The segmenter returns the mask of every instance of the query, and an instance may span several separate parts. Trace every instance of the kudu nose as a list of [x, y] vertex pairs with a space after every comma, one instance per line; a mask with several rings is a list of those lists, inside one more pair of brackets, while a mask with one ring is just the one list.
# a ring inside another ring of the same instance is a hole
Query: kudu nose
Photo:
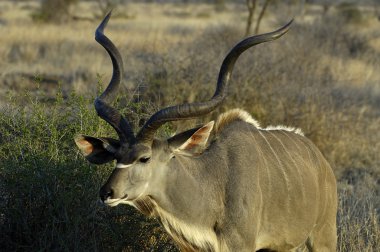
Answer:
[[112, 199], [114, 195], [114, 190], [111, 188], [105, 187], [103, 186], [100, 190], [99, 194], [101, 199], [103, 202], [107, 200], [108, 199]]

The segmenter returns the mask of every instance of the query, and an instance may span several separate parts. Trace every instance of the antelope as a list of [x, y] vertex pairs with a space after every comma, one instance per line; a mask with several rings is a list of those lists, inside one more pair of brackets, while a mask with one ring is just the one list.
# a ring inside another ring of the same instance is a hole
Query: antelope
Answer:
[[85, 135], [76, 136], [75, 141], [85, 158], [92, 163], [102, 164], [116, 160], [116, 167], [100, 190], [101, 201], [108, 206], [116, 206], [122, 204], [129, 204], [148, 216], [157, 218], [182, 251], [332, 251], [336, 250], [336, 226], [337, 196], [336, 181], [331, 167], [316, 146], [297, 129], [285, 127], [271, 127], [263, 128], [246, 111], [234, 109], [219, 116], [216, 120], [175, 135], [167, 139], [157, 139], [154, 134], [162, 125], [168, 122], [200, 117], [216, 109], [226, 97], [228, 83], [237, 58], [250, 47], [279, 38], [288, 31], [292, 21], [276, 31], [247, 38], [238, 43], [226, 56], [221, 66], [214, 96], [209, 101], [175, 105], [161, 109], [150, 117], [136, 135], [127, 119], [111, 105], [118, 93], [123, 71], [123, 62], [119, 51], [110, 39], [103, 32], [110, 18], [110, 12], [96, 29], [95, 36], [96, 41], [105, 48], [112, 61], [113, 69], [112, 79], [105, 90], [94, 102], [98, 115], [113, 127], [119, 139], [103, 137], [97, 138]]

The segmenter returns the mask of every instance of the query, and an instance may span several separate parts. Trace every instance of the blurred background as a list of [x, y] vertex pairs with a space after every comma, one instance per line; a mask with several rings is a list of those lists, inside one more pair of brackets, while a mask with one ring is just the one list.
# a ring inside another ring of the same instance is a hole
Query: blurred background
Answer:
[[186, 102], [207, 100], [213, 94], [220, 65], [227, 52], [239, 41], [248, 35], [269, 32], [295, 19], [290, 31], [278, 40], [258, 46], [244, 53], [238, 60], [232, 75], [228, 96], [223, 106], [209, 116], [194, 120], [166, 125], [159, 134], [163, 137], [215, 118], [221, 112], [237, 107], [249, 111], [263, 126], [280, 124], [298, 127], [317, 145], [330, 163], [338, 180], [339, 205], [338, 218], [338, 251], [378, 251], [380, 244], [380, 98], [380, 1], [278, 0], [159, 0], [155, 1], [109, 0], [88, 1], [80, 0], [0, 0], [0, 189], [0, 247], [8, 251], [177, 251], [171, 240], [162, 230], [156, 220], [146, 218], [130, 207], [107, 208], [98, 203], [98, 191], [114, 165], [92, 166], [77, 151], [73, 138], [78, 133], [99, 136], [115, 136], [113, 129], [97, 117], [93, 107], [93, 100], [107, 84], [112, 73], [112, 66], [106, 51], [94, 41], [94, 31], [105, 14], [113, 8], [113, 14], [106, 31], [123, 55], [124, 65], [123, 81], [119, 99], [115, 104], [133, 123], [135, 128], [141, 126], [152, 113], [165, 106]]

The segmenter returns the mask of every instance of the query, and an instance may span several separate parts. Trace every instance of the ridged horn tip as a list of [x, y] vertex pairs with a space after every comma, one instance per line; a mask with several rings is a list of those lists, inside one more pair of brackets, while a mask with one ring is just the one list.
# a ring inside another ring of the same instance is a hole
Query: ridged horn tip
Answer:
[[275, 35], [272, 37], [276, 39], [282, 36], [286, 33], [287, 33], [290, 28], [290, 27], [294, 20], [294, 18], [292, 19], [285, 25], [277, 30], [271, 33]]
[[95, 37], [97, 37], [99, 33], [102, 34], [104, 33], [104, 30], [107, 25], [110, 18], [112, 14], [112, 10], [108, 12], [108, 13], [104, 18], [97, 28], [95, 32]]

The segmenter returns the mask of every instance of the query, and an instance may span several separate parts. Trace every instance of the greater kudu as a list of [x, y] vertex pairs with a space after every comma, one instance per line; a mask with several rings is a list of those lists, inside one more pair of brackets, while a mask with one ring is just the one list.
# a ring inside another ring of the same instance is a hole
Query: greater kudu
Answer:
[[256, 251], [260, 250], [291, 251], [308, 249], [312, 251], [334, 251], [336, 246], [336, 218], [337, 202], [336, 181], [331, 168], [321, 153], [312, 142], [305, 138], [299, 130], [283, 127], [261, 128], [255, 120], [246, 112], [236, 109], [221, 115], [214, 125], [213, 121], [203, 126], [186, 131], [164, 140], [153, 138], [157, 129], [166, 122], [194, 118], [209, 113], [222, 103], [226, 95], [227, 85], [236, 60], [241, 53], [252, 46], [279, 38], [288, 31], [290, 23], [276, 31], [248, 38], [240, 42], [228, 53], [221, 67], [214, 96], [207, 102], [184, 104], [165, 108], [152, 115], [135, 137], [131, 126], [125, 118], [109, 104], [116, 98], [123, 68], [122, 59], [117, 48], [103, 33], [110, 17], [109, 13], [96, 30], [95, 38], [107, 51], [112, 60], [113, 68], [112, 78], [106, 90], [95, 101], [95, 107], [98, 115], [110, 124], [117, 132], [119, 139], [98, 138], [82, 135], [76, 137], [75, 142], [88, 160], [93, 163], [100, 164], [116, 160], [116, 167], [105, 184], [100, 190], [100, 198], [106, 205], [130, 204], [147, 215], [158, 217], [163, 226], [183, 251]]

